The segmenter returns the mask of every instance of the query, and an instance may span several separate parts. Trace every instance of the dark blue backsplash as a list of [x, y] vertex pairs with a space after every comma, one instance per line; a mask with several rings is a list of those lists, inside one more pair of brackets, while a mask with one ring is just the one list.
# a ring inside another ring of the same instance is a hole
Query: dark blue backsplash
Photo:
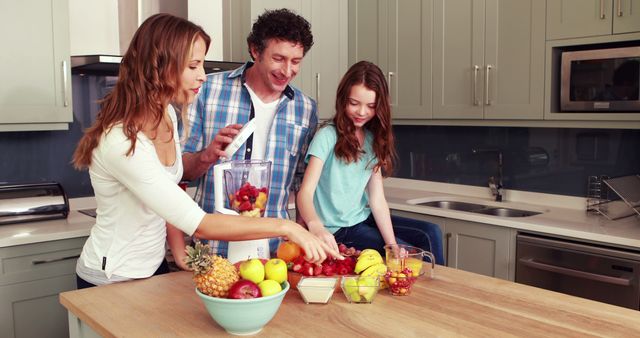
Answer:
[[[586, 197], [587, 175], [602, 175], [617, 176], [640, 173], [640, 130], [497, 127], [400, 126], [395, 126], [399, 159], [395, 176], [404, 178], [480, 186], [486, 186], [489, 176], [497, 175], [497, 151], [503, 152], [503, 182], [506, 189], [520, 190]], [[74, 120], [68, 131], [0, 132], [0, 182], [33, 182], [56, 181], [61, 183], [70, 197], [93, 196], [89, 177], [86, 171], [76, 171], [70, 163], [73, 152], [83, 130], [91, 124], [99, 108], [97, 101], [107, 93], [116, 81], [114, 77], [73, 75], [73, 90]]]
[[[399, 161], [395, 177], [479, 186], [486, 186], [488, 177], [497, 174], [497, 149], [503, 153], [503, 182], [506, 189], [510, 189], [586, 197], [587, 175], [602, 175], [617, 176], [640, 173], [640, 130], [495, 127], [399, 126], [395, 126]], [[75, 120], [67, 131], [15, 132], [0, 132], [0, 151], [3, 159], [0, 164], [0, 181], [21, 182], [57, 181], [61, 183], [70, 197], [77, 197], [93, 195], [87, 171], [76, 171], [70, 164], [72, 154], [85, 125]]]
[[503, 153], [503, 183], [506, 189], [519, 190], [585, 197], [587, 192], [587, 177], [591, 175], [607, 175], [611, 177], [640, 173], [640, 130], [501, 127], [402, 126], [395, 126], [399, 163], [395, 176], [404, 178], [480, 186], [487, 186], [488, 177], [498, 174], [497, 150]]

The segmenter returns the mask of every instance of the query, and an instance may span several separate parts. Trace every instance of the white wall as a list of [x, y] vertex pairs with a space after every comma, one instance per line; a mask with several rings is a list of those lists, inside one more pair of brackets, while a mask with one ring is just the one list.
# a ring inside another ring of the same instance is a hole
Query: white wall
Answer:
[[130, 40], [139, 24], [151, 15], [160, 12], [165, 12], [186, 18], [201, 26], [213, 38], [206, 60], [223, 60], [223, 52], [222, 33], [223, 29], [222, 10], [222, 0], [188, 0], [188, 2], [169, 0], [69, 0], [70, 22], [70, 43], [71, 55], [85, 55], [98, 54], [121, 55], [126, 51]]
[[222, 0], [188, 0], [188, 19], [202, 27], [212, 39], [210, 48], [206, 56], [206, 60], [223, 61], [223, 30], [222, 7]]
[[118, 20], [118, 0], [69, 0], [70, 20], [70, 47], [71, 55], [78, 55], [101, 54], [120, 55]]

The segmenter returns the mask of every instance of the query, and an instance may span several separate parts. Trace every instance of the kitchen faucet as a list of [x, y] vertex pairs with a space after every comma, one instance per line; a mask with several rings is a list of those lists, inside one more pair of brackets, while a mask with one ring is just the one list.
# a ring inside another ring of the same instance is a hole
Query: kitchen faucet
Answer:
[[503, 184], [502, 180], [503, 174], [503, 154], [499, 149], [493, 148], [487, 149], [472, 149], [472, 153], [476, 154], [485, 153], [493, 153], [497, 154], [497, 167], [498, 171], [497, 176], [490, 176], [488, 181], [488, 185], [490, 190], [496, 201], [501, 202], [503, 199]]

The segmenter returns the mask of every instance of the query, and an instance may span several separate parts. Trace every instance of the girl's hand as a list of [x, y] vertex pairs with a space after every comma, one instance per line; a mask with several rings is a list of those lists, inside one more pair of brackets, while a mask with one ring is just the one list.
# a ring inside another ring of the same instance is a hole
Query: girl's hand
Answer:
[[290, 240], [301, 246], [305, 253], [305, 260], [314, 263], [321, 264], [329, 255], [340, 260], [344, 259], [337, 249], [330, 246], [315, 235], [308, 231], [298, 224], [288, 220], [285, 220], [286, 225], [289, 229], [287, 237]]

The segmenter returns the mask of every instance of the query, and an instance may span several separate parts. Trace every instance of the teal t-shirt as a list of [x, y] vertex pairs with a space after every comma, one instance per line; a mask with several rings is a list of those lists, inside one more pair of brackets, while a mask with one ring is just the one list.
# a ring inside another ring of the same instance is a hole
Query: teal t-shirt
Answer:
[[373, 135], [367, 130], [365, 134], [365, 140], [363, 148], [365, 152], [357, 162], [347, 163], [335, 155], [334, 149], [337, 139], [335, 126], [327, 125], [319, 130], [315, 135], [308, 150], [305, 160], [307, 164], [311, 156], [317, 157], [324, 162], [322, 172], [314, 196], [314, 205], [316, 212], [329, 232], [334, 233], [343, 227], [348, 227], [359, 223], [368, 218], [371, 212], [368, 206], [368, 197], [366, 193], [366, 187], [372, 174], [372, 169], [377, 162], [372, 149]]

